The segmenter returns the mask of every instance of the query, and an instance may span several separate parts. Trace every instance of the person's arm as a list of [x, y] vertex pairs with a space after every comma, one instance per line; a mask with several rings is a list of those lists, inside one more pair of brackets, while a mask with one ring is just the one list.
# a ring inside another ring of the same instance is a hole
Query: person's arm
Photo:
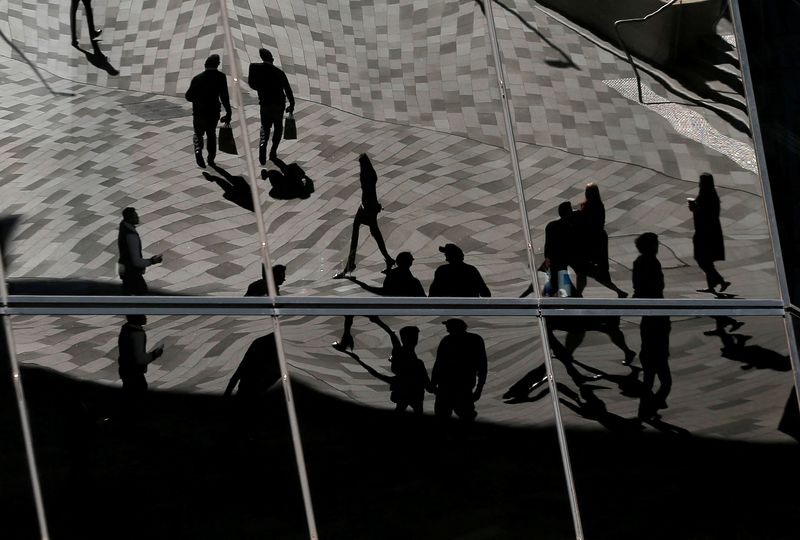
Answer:
[[195, 98], [196, 90], [195, 79], [193, 78], [187, 91], [185, 95], [186, 100], [190, 102], [193, 102]]
[[437, 349], [436, 356], [432, 370], [430, 379], [429, 392], [435, 394], [437, 393], [438, 387], [438, 382], [441, 376], [440, 369], [441, 371], [441, 363], [440, 361], [442, 353], [442, 343], [440, 343]]
[[148, 259], [143, 258], [141, 254], [141, 242], [140, 237], [136, 234], [126, 234], [124, 243], [127, 254], [127, 262], [134, 268], [138, 270], [143, 270], [155, 263], [154, 262], [155, 257]]
[[435, 272], [433, 280], [430, 286], [428, 296], [431, 297], [436, 297], [441, 296], [442, 291], [441, 288], [441, 279], [439, 279], [439, 267]]
[[225, 74], [221, 72], [219, 72], [221, 76], [220, 78], [219, 97], [221, 101], [222, 105], [226, 109], [226, 114], [223, 118], [223, 123], [229, 123], [231, 119], [232, 114], [227, 83], [227, 78]]
[[479, 271], [475, 269], [476, 280], [478, 281], [479, 289], [479, 293], [480, 297], [491, 297], [491, 293], [486, 284]]
[[281, 71], [283, 80], [283, 89], [287, 99], [290, 105], [286, 109], [289, 114], [293, 113], [295, 106], [295, 102], [291, 86], [285, 73]]
[[476, 349], [475, 353], [478, 359], [478, 377], [477, 386], [473, 394], [473, 400], [477, 401], [481, 398], [482, 391], [486, 381], [488, 370], [488, 361], [485, 349], [485, 345], [482, 338], [478, 337], [476, 340]]
[[249, 67], [247, 81], [249, 87], [254, 90], [258, 90], [257, 86], [258, 86], [257, 78], [255, 75], [254, 68], [257, 64], [251, 63]]
[[357, 355], [353, 355], [357, 362], [371, 375], [385, 382], [391, 384], [395, 377], [384, 375], [379, 372], [362, 361]]
[[352, 276], [347, 276], [347, 279], [358, 285], [363, 289], [374, 294], [382, 296], [384, 295], [384, 287], [375, 287], [367, 284], [363, 282]]
[[224, 393], [224, 397], [228, 397], [232, 396], [234, 390], [239, 382], [241, 377], [240, 373], [241, 367], [241, 363], [231, 378], [228, 384]]
[[369, 316], [368, 319], [372, 322], [376, 324], [381, 328], [389, 335], [393, 348], [397, 348], [401, 347], [400, 341], [395, 333], [391, 329], [388, 325], [377, 316]]

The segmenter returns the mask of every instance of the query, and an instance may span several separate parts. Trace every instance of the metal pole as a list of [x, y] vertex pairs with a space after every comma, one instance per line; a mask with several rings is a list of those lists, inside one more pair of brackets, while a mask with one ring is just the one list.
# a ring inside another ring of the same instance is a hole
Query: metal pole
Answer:
[[[243, 151], [249, 177], [249, 182], [259, 234], [261, 256], [266, 269], [265, 274], [269, 295], [273, 304], [277, 295], [277, 291], [272, 273], [272, 266], [268, 248], [264, 217], [261, 209], [259, 191], [256, 185], [256, 172], [254, 155], [251, 148], [242, 95], [238, 60], [229, 23], [226, 0], [219, 0], [220, 18], [223, 27], [226, 48], [229, 56], [233, 81], [233, 90], [232, 95], [236, 106]], [[318, 540], [318, 536], [298, 421], [294, 403], [288, 366], [283, 346], [279, 318], [272, 316], [273, 332], [279, 362], [284, 393], [291, 431], [293, 444], [309, 533], [311, 540]]]
[[[16, 396], [26, 454], [40, 534], [41, 540], [50, 540], [46, 519], [46, 514], [40, 485], [38, 469], [35, 456], [33, 440], [18, 360], [16, 356], [16, 350], [10, 316], [3, 314], [2, 319], [6, 340], [8, 357], [11, 368], [13, 384]], [[8, 297], [2, 255], [0, 255], [0, 295], [3, 307], [7, 307]]]
[[[513, 121], [506, 89], [502, 60], [494, 21], [492, 0], [486, 0], [486, 16], [491, 48], [493, 54], [504, 116], [504, 122], [516, 188], [530, 274], [535, 296], [539, 294], [539, 286], [526, 203], [513, 126]], [[540, 310], [537, 317], [541, 337], [548, 382], [552, 402], [563, 466], [576, 536], [576, 540], [584, 539], [577, 497], [563, 422], [560, 411], [557, 385], [555, 379], [545, 321]]]

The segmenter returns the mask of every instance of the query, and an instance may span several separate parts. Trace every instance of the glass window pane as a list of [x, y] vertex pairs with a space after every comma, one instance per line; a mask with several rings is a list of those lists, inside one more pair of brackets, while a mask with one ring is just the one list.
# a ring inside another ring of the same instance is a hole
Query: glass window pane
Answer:
[[[330, 346], [334, 339], [341, 343], [342, 319], [334, 317], [282, 317], [281, 328], [291, 372], [320, 536], [360, 538], [524, 537], [535, 531], [538, 538], [567, 538], [574, 534], [553, 418], [553, 406], [546, 382], [537, 326], [528, 318], [462, 318], [443, 326], [444, 318], [416, 318], [380, 317], [380, 323], [356, 316], [351, 329], [354, 347]], [[480, 382], [481, 341], [487, 357], [487, 376], [478, 400], [472, 401]], [[428, 375], [436, 389], [436, 395], [425, 390]]]
[[[102, 537], [139, 538], [156, 536], [250, 538], [254, 536], [300, 538], [308, 535], [279, 370], [270, 343], [271, 322], [259, 318], [188, 317], [142, 317], [93, 316], [89, 317], [14, 317], [13, 323], [31, 417], [49, 523], [53, 537]], [[147, 508], [147, 520], [140, 515]]]

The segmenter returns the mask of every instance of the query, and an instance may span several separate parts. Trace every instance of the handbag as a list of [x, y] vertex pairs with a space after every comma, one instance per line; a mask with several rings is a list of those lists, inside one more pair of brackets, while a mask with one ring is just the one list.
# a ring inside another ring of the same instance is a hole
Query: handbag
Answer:
[[228, 154], [237, 155], [237, 150], [235, 141], [230, 123], [226, 123], [221, 125], [219, 129], [218, 142], [218, 147], [219, 151]]
[[284, 125], [284, 129], [283, 138], [286, 140], [297, 140], [297, 134], [296, 123], [292, 112], [285, 118]]

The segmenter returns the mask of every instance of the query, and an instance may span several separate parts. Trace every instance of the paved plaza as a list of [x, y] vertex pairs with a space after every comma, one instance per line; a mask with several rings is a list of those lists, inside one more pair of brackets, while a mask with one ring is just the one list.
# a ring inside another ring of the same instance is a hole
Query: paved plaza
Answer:
[[[518, 297], [530, 283], [519, 208], [487, 31], [479, 3], [466, 1], [329, 1], [325, 10], [316, 1], [234, 0], [228, 4], [241, 72], [268, 46], [296, 93], [299, 140], [282, 142], [279, 157], [301, 166], [317, 188], [307, 200], [273, 200], [267, 183], [256, 180], [273, 262], [288, 266], [284, 295], [356, 296], [369, 294], [351, 282], [331, 279], [343, 267], [359, 197], [357, 154], [367, 152], [377, 169], [381, 229], [391, 253], [413, 252], [413, 271], [427, 289], [443, 256], [436, 248], [449, 242], [462, 246], [468, 263], [477, 266], [495, 297]], [[140, 230], [146, 255], [164, 253], [164, 263], [147, 271], [149, 286], [169, 294], [241, 296], [261, 272], [256, 216], [203, 176], [192, 155], [191, 109], [183, 94], [209, 54], [222, 54], [222, 71], [231, 74], [216, 2], [154, 0], [97, 2], [94, 16], [104, 31], [99, 45], [115, 75], [69, 44], [69, 4], [52, 0], [9, 0], [0, 28], [26, 59], [0, 41], [0, 212], [24, 216], [11, 251], [10, 280], [89, 280], [116, 284], [116, 234], [123, 207], [136, 206], [142, 219]], [[762, 196], [744, 112], [721, 104], [726, 116], [683, 98], [692, 92], [671, 76], [645, 77], [647, 103], [637, 103], [631, 68], [613, 46], [526, 1], [516, 0], [495, 8], [535, 253], [541, 258], [545, 226], [562, 200], [580, 203], [586, 182], [598, 183], [606, 206], [612, 278], [622, 289], [630, 291], [635, 236], [649, 230], [660, 235], [667, 298], [701, 298], [705, 281], [692, 256], [692, 216], [685, 199], [696, 195], [700, 172], [713, 172], [721, 200], [727, 259], [718, 266], [739, 298], [777, 298], [778, 290]], [[749, 440], [788, 441], [776, 428], [792, 384], [781, 357], [786, 354], [782, 322], [750, 319], [739, 332], [750, 336], [752, 363], [722, 357], [711, 319], [675, 320], [670, 344], [675, 385], [664, 420], [696, 434]], [[166, 342], [166, 353], [147, 374], [154, 388], [221, 393], [253, 338], [269, 331], [266, 321], [234, 318], [153, 317], [147, 329], [150, 343]], [[80, 377], [117, 385], [116, 349], [120, 317], [53, 318], [20, 316], [13, 321], [20, 360]], [[547, 396], [524, 403], [505, 404], [502, 393], [542, 361], [537, 328], [530, 320], [492, 319], [467, 322], [485, 338], [491, 366], [486, 391], [478, 404], [479, 420], [520, 425], [551, 423], [553, 406]], [[285, 349], [294, 375], [322, 391], [376, 407], [389, 407], [387, 385], [329, 346], [341, 334], [341, 318], [287, 318]], [[610, 375], [596, 382], [596, 393], [613, 416], [634, 417], [638, 400], [625, 395], [622, 354], [602, 335], [590, 334], [575, 358]], [[389, 338], [364, 318], [355, 319], [356, 350], [364, 361], [388, 373]], [[383, 259], [373, 239], [362, 229], [356, 277], [379, 286]], [[438, 319], [422, 318], [419, 353], [429, 369], [444, 330]], [[571, 426], [598, 426], [598, 416], [584, 396], [561, 408]], [[247, 131], [254, 149], [259, 135], [256, 95], [243, 85]], [[240, 157], [221, 155], [217, 163], [234, 177], [248, 174]], [[621, 322], [630, 347], [639, 351], [638, 317]], [[590, 279], [586, 297], [604, 297], [611, 293]], [[721, 36], [731, 63], [737, 51]], [[81, 17], [83, 46], [88, 49], [88, 32]], [[57, 93], [45, 89], [31, 66]], [[574, 388], [558, 363], [559, 378]], [[394, 329], [409, 321], [391, 320]]]

